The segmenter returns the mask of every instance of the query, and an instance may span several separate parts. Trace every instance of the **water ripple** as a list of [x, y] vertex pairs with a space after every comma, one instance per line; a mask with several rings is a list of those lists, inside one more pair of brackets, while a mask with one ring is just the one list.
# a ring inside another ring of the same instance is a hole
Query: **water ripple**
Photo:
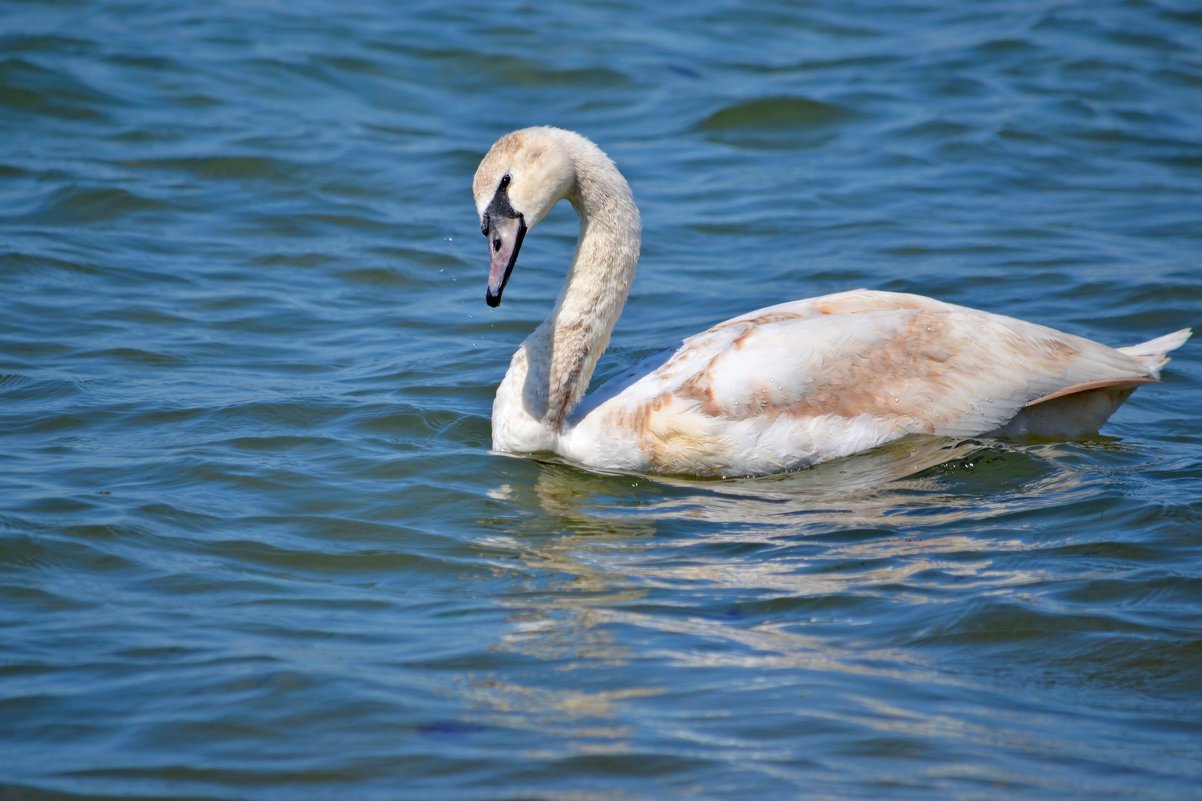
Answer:
[[553, 305], [578, 229], [568, 208], [556, 209], [530, 238], [501, 310], [480, 303], [487, 260], [468, 186], [481, 153], [504, 130], [548, 122], [592, 135], [630, 176], [644, 224], [641, 272], [597, 379], [611, 376], [671, 341], [752, 307], [864, 285], [925, 294], [1034, 320], [1121, 346], [1202, 321], [1199, 222], [1202, 16], [1186, 5], [1121, 2], [1103, 7], [927, 4], [585, 5], [335, 3], [11, 2], [0, 11], [0, 632], [0, 798], [490, 798], [1194, 798], [1199, 781], [1202, 474], [1197, 347], [1179, 350], [1160, 385], [1140, 389], [1100, 436], [1076, 442], [914, 440], [789, 476], [723, 481], [586, 472], [557, 458], [490, 454], [491, 397], [515, 347]]

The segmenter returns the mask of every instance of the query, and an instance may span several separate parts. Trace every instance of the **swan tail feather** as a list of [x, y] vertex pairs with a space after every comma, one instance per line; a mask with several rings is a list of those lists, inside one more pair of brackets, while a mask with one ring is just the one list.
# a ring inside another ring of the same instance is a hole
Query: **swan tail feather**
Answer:
[[1118, 348], [1119, 351], [1131, 357], [1148, 368], [1154, 377], [1159, 378], [1160, 369], [1170, 361], [1168, 353], [1178, 348], [1186, 342], [1192, 334], [1192, 328], [1185, 328], [1139, 344]]

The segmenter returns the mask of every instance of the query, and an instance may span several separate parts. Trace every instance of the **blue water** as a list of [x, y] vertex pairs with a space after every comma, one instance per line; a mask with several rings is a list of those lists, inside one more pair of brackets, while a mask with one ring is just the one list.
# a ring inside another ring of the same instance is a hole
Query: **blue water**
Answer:
[[1140, 389], [1098, 437], [1072, 442], [916, 441], [780, 478], [711, 482], [588, 473], [560, 461], [490, 455], [490, 400], [513, 349], [551, 308], [577, 229], [565, 206], [530, 235], [500, 309], [483, 305], [487, 257], [469, 191], [475, 165], [500, 133], [540, 122], [577, 129], [602, 144], [632, 182], [645, 224], [641, 270], [599, 381], [681, 336], [757, 306], [859, 286], [916, 292], [1040, 322], [1119, 346], [1202, 322], [1202, 19], [1196, 3], [764, 3], [612, 4], [100, 1], [8, 2], [0, 6], [0, 799], [168, 798], [624, 801], [674, 799], [1185, 799], [1202, 797], [1202, 357], [1197, 341], [1178, 351], [1161, 384]]

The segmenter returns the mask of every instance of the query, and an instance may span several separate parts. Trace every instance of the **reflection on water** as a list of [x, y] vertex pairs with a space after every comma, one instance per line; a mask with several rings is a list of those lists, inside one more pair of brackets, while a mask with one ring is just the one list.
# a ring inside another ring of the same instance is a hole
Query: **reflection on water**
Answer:
[[[588, 472], [556, 461], [541, 462], [532, 488], [498, 487], [492, 493], [513, 505], [535, 504], [541, 512], [505, 534], [492, 534], [484, 543], [513, 552], [518, 564], [509, 568], [529, 578], [525, 589], [498, 601], [511, 610], [496, 649], [565, 666], [625, 665], [646, 657], [615, 631], [644, 630], [691, 646], [666, 646], [661, 656], [680, 666], [784, 668], [885, 677], [935, 669], [895, 646], [907, 635], [880, 644], [867, 655], [845, 635], [856, 627], [875, 624], [882, 613], [904, 624], [921, 606], [953, 600], [931, 590], [947, 584], [996, 591], [1040, 580], [1033, 571], [996, 565], [996, 555], [1031, 547], [1023, 538], [992, 530], [984, 538], [978, 531], [983, 522], [1088, 499], [1090, 482], [1069, 445], [1010, 445], [994, 442], [915, 438], [876, 451], [785, 476], [766, 479], [703, 481]], [[489, 686], [480, 695], [498, 694], [489, 704], [504, 706], [516, 692], [528, 703], [560, 710], [565, 704], [563, 692]]]
[[[1008, 443], [919, 439], [772, 480], [700, 481], [594, 474], [554, 461], [538, 463], [533, 483], [494, 488], [510, 507], [529, 508], [529, 516], [493, 527], [485, 543], [512, 556], [499, 566], [519, 588], [492, 599], [508, 612], [491, 651], [518, 663], [505, 680], [483, 673], [473, 675], [465, 716], [472, 724], [548, 732], [555, 742], [542, 753], [554, 759], [658, 753], [664, 744], [715, 743], [740, 757], [741, 771], [800, 782], [825, 769], [837, 773], [867, 754], [896, 761], [899, 778], [921, 769], [927, 754], [953, 766], [965, 747], [988, 752], [1002, 742], [1011, 757], [1039, 761], [1053, 748], [1063, 758], [1097, 765], [1114, 756], [1086, 741], [1052, 742], [1041, 727], [1049, 711], [1077, 692], [1104, 693], [1083, 660], [1047, 661], [1041, 645], [1087, 656], [1115, 646], [1112, 620], [1075, 615], [1062, 601], [1044, 602], [1047, 589], [1106, 577], [1072, 553], [1056, 559], [1073, 533], [1046, 545], [1026, 521], [1063, 510], [1066, 529], [1111, 486], [1095, 457], [1142, 458], [1112, 444]], [[1026, 684], [999, 690], [997, 681], [1025, 663], [1057, 689], [1041, 701]], [[1004, 771], [977, 757], [949, 769], [953, 775], [1009, 786]], [[775, 727], [811, 733], [800, 737], [814, 752], [802, 760], [795, 748], [775, 749], [760, 736]], [[1115, 721], [1104, 721], [1105, 737], [1133, 736]], [[754, 704], [755, 716], [740, 718], [736, 698]], [[1044, 791], [1063, 789], [1055, 779], [1035, 780]], [[1117, 635], [1130, 648], [1148, 633]], [[647, 727], [647, 716], [673, 722], [665, 728]], [[555, 670], [522, 670], [537, 663]], [[756, 677], [745, 686], [735, 676]]]
[[[972, 440], [913, 437], [873, 451], [778, 477], [713, 481], [587, 472], [559, 462], [544, 462], [532, 490], [539, 506], [573, 532], [644, 534], [655, 531], [654, 520], [738, 525], [721, 531], [740, 537], [753, 533], [813, 534], [829, 530], [880, 525], [939, 525], [1061, 504], [1088, 491], [1082, 471], [1072, 465], [1069, 445], [1052, 443], [1027, 447]], [[494, 496], [514, 499], [515, 488], [506, 485], [493, 490]], [[974, 481], [975, 471], [988, 464], [985, 480]], [[638, 503], [614, 503], [617, 498], [626, 499], [633, 491]]]

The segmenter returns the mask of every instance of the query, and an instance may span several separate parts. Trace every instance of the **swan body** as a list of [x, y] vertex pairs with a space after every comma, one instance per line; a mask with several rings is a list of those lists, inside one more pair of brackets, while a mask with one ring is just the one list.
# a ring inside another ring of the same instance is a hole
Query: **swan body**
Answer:
[[492, 413], [493, 449], [506, 452], [552, 451], [590, 467], [709, 476], [767, 475], [865, 451], [910, 434], [949, 436], [1009, 435], [1078, 436], [1095, 432], [1137, 386], [1156, 381], [1169, 353], [1191, 334], [1188, 328], [1135, 346], [1117, 349], [1039, 325], [910, 294], [858, 290], [780, 304], [727, 320], [635, 365], [582, 398], [628, 294], [639, 256], [641, 222], [628, 185], [611, 160], [592, 141], [570, 131], [541, 126], [508, 133], [491, 148], [476, 172], [472, 188], [491, 256], [486, 300], [498, 305], [526, 233], [562, 198], [572, 203], [581, 218], [581, 232], [572, 266], [551, 314], [518, 348], [498, 389]]

